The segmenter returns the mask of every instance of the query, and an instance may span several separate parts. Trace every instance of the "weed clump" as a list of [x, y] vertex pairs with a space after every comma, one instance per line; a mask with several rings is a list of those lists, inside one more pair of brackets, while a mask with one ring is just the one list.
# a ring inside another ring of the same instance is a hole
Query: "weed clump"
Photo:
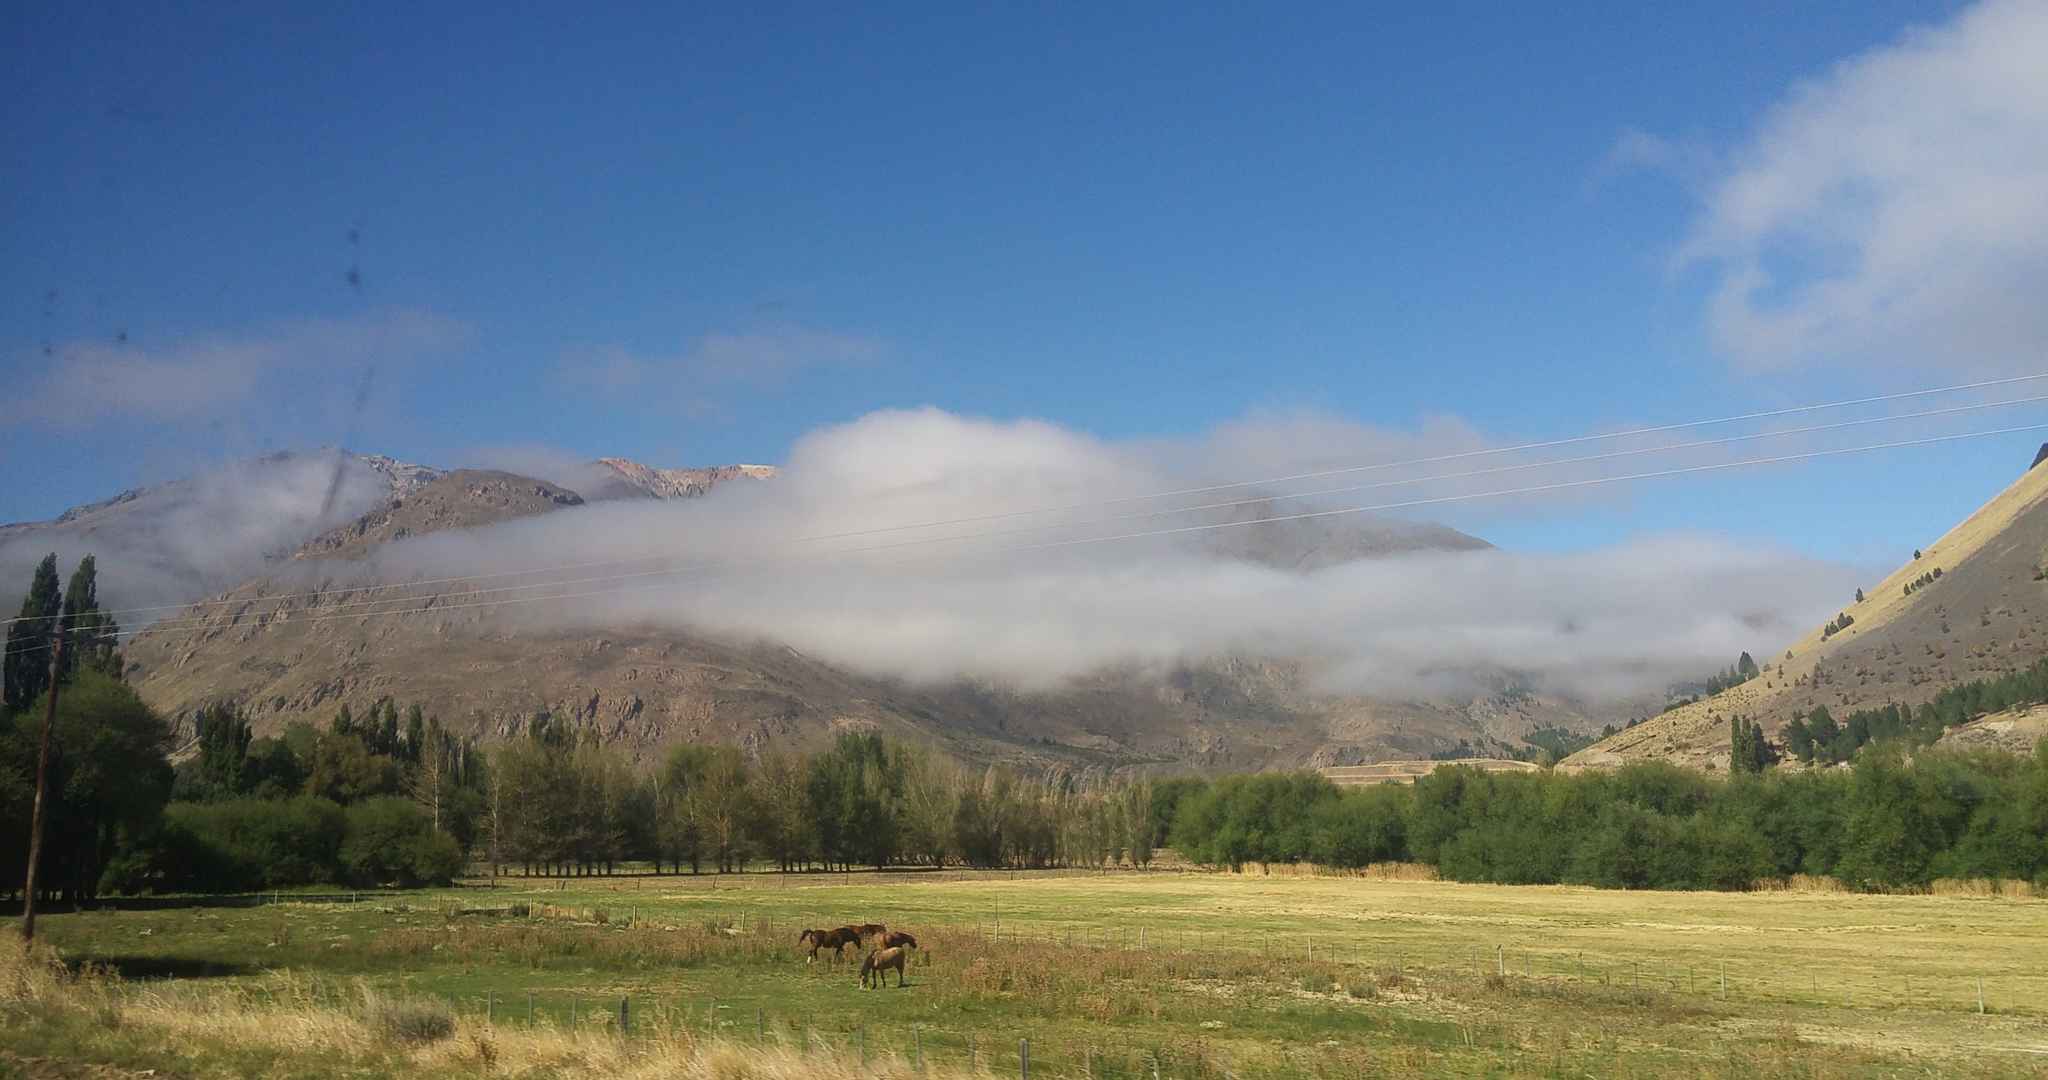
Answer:
[[416, 1045], [438, 1042], [451, 1036], [455, 1029], [455, 1018], [444, 1004], [426, 999], [391, 1000], [378, 998], [369, 1003], [367, 1021], [371, 1028], [393, 1041]]

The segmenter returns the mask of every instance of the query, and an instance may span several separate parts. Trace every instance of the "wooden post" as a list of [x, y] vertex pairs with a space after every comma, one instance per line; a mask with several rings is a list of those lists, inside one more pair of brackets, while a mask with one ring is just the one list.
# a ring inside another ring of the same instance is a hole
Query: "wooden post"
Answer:
[[1029, 1080], [1029, 1044], [1028, 1039], [1020, 1039], [1020, 1074], [1021, 1080]]
[[527, 1027], [532, 1028], [534, 1020], [534, 994], [530, 989], [527, 993]]
[[25, 949], [32, 945], [35, 931], [35, 905], [39, 886], [38, 872], [42, 841], [50, 746], [59, 697], [61, 665], [65, 640], [65, 627], [61, 613], [57, 619], [52, 653], [50, 685], [38, 751], [36, 781], [31, 820], [31, 831], [25, 877], [22, 935]]
[[1497, 975], [1503, 978], [1505, 973], [1504, 962], [1504, 945], [1497, 945]]
[[763, 1008], [757, 1007], [757, 1041], [761, 1042], [765, 1042], [765, 1017]]
[[494, 1025], [495, 991], [487, 991], [486, 1002], [486, 1025]]
[[630, 1028], [629, 997], [622, 996], [619, 1005], [619, 1029], [622, 1037], [629, 1033]]

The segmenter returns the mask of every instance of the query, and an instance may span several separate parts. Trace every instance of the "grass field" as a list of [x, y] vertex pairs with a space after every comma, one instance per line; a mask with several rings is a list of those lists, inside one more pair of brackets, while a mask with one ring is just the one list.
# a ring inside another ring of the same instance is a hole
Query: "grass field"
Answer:
[[[63, 1061], [185, 1073], [269, 1074], [800, 1075], [835, 1068], [966, 1070], [1018, 1075], [1021, 1040], [1029, 1040], [1033, 1076], [1662, 1075], [2035, 1075], [2048, 1065], [2048, 900], [1813, 893], [1644, 893], [1335, 878], [1122, 873], [1107, 875], [890, 875], [501, 880], [499, 884], [348, 902], [61, 913], [40, 924], [68, 961], [118, 968], [122, 981], [16, 995], [0, 1045], [0, 1071], [64, 1073]], [[794, 943], [799, 928], [872, 921], [912, 931], [922, 941], [906, 988], [861, 992], [851, 966], [806, 963]], [[459, 1013], [456, 1034], [421, 1046], [375, 1035], [378, 1001]]]

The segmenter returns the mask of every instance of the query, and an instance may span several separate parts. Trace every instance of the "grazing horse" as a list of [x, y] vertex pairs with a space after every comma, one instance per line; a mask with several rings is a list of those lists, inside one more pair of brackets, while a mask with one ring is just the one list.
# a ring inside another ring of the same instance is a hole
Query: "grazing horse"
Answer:
[[880, 988], [886, 984], [886, 969], [893, 968], [898, 972], [898, 989], [905, 985], [906, 949], [899, 947], [881, 949], [866, 955], [862, 965], [860, 979], [862, 988], [868, 988], [871, 973], [874, 979], [873, 988]]
[[890, 948], [896, 948], [900, 947], [917, 948], [918, 944], [914, 937], [907, 932], [895, 931], [890, 931], [883, 937], [883, 946]]
[[799, 936], [799, 946], [808, 945], [810, 950], [808, 962], [815, 962], [820, 948], [833, 950], [835, 959], [845, 959], [844, 948], [849, 945], [859, 946], [861, 942], [858, 934], [848, 927], [830, 930], [806, 929]]

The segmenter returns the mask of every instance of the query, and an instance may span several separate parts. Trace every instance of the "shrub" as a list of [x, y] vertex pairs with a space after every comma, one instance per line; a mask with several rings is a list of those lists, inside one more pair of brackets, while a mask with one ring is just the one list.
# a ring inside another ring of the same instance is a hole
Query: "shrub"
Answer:
[[367, 1009], [369, 1026], [391, 1040], [411, 1044], [431, 1043], [447, 1038], [454, 1033], [455, 1019], [444, 1004], [427, 999], [392, 1000], [377, 998], [371, 1000]]
[[352, 881], [363, 884], [394, 882], [407, 886], [447, 883], [461, 868], [461, 853], [453, 840], [434, 831], [431, 819], [423, 809], [404, 799], [389, 796], [373, 798], [351, 805], [346, 811], [346, 837], [339, 852], [341, 868]]

